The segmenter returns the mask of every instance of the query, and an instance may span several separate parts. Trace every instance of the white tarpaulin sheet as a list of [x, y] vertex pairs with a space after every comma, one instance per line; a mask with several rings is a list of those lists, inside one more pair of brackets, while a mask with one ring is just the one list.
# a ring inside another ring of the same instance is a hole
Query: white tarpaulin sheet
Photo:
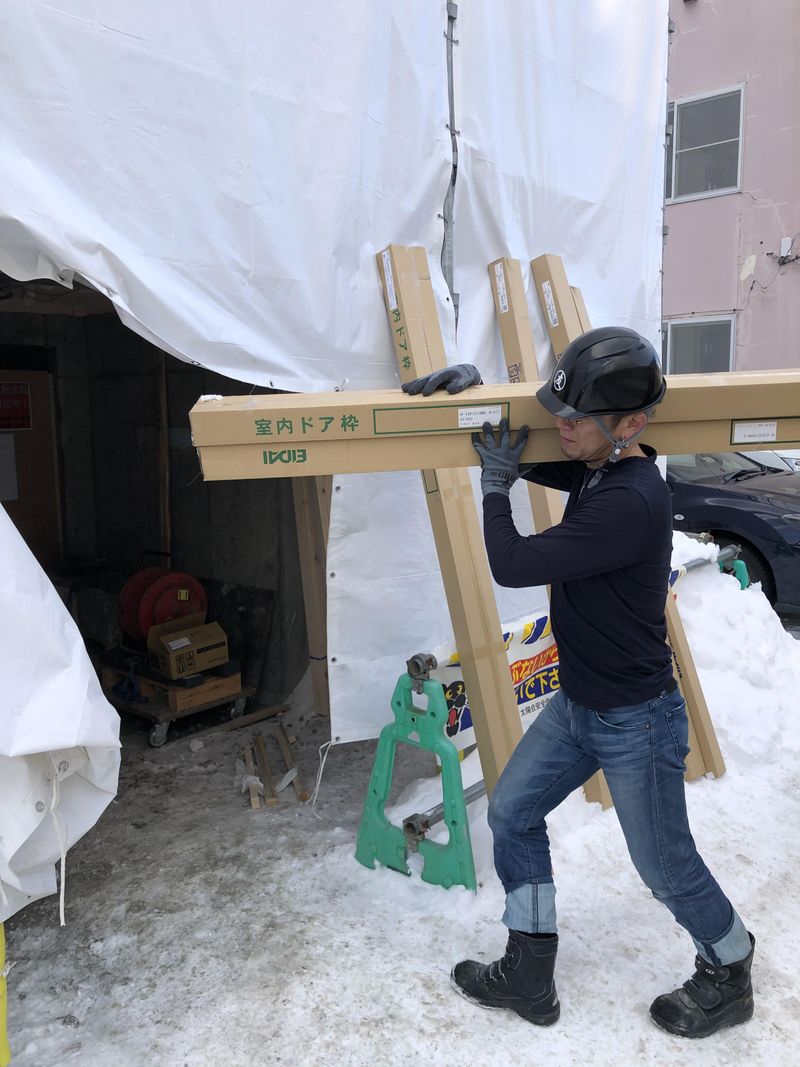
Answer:
[[[485, 265], [505, 253], [526, 261], [544, 251], [562, 254], [572, 282], [581, 286], [595, 321], [631, 323], [656, 338], [658, 315], [667, 5], [604, 0], [562, 0], [558, 5], [507, 0], [461, 0], [455, 34], [455, 100], [459, 155], [455, 211], [455, 286], [461, 301], [456, 353], [453, 312], [439, 266], [442, 209], [451, 163], [445, 51], [446, 3], [415, 0], [396, 5], [299, 0], [293, 5], [124, 3], [118, 0], [10, 0], [1, 14], [0, 269], [18, 278], [80, 276], [111, 296], [124, 322], [168, 351], [243, 380], [295, 390], [389, 386], [398, 380], [373, 254], [390, 241], [427, 247], [449, 358], [477, 362], [490, 382], [504, 376]], [[386, 718], [394, 681], [410, 652], [448, 642], [452, 636], [418, 474], [344, 478], [334, 496], [330, 552], [329, 645], [334, 737], [372, 737]], [[501, 616], [508, 619], [543, 607], [543, 594], [502, 591]], [[532, 316], [544, 371], [548, 358], [537, 307]]]
[[105, 699], [76, 626], [56, 592], [0, 504], [0, 668], [3, 680], [0, 704], [0, 922], [29, 902], [56, 891], [55, 863], [97, 820], [116, 793], [120, 758], [118, 715]]
[[0, 11], [0, 167], [0, 269], [17, 278], [81, 276], [113, 300], [124, 322], [163, 349], [239, 380], [295, 391], [330, 390], [349, 378], [356, 387], [384, 386], [397, 380], [374, 259], [375, 252], [391, 241], [441, 248], [440, 212], [450, 174], [443, 3], [298, 0], [289, 5], [240, 0], [191, 4], [116, 0], [9, 0]]

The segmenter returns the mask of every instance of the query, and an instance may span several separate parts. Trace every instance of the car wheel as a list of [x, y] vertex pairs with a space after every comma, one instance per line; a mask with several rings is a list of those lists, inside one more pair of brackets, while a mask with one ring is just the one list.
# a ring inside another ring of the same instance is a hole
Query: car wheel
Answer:
[[720, 548], [730, 544], [736, 544], [742, 546], [739, 558], [745, 563], [751, 583], [760, 583], [764, 594], [773, 607], [776, 601], [776, 591], [774, 577], [770, 566], [758, 550], [748, 542], [740, 538], [725, 534], [715, 535], [714, 539]]

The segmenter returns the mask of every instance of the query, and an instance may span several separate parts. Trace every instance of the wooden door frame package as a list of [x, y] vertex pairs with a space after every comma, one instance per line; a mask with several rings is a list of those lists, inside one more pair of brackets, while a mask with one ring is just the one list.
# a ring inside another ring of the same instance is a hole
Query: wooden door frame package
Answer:
[[[690, 750], [686, 758], [686, 778], [691, 781], [708, 773], [718, 777], [725, 773], [725, 765], [675, 600], [670, 590], [666, 597], [665, 612], [668, 642], [673, 658], [674, 673], [686, 701]], [[570, 286], [559, 256], [548, 256], [539, 258], [545, 260], [559, 308], [565, 306], [572, 300], [576, 311], [577, 327], [574, 318], [572, 328], [577, 331], [573, 336], [567, 330], [566, 343], [592, 327], [589, 315], [579, 289]], [[587, 799], [599, 802], [605, 809], [613, 804], [605, 777], [601, 770], [585, 784], [584, 788]], [[549, 334], [554, 350], [563, 350], [564, 330], [551, 328], [548, 322]], [[672, 381], [676, 386], [682, 384], [686, 376], [682, 375]], [[547, 311], [543, 304], [542, 309], [547, 323]], [[731, 440], [737, 435], [732, 425]], [[653, 439], [649, 431], [646, 436], [649, 443]], [[685, 451], [701, 451], [700, 447]], [[714, 451], [726, 451], [721, 447]]]
[[[486, 790], [491, 791], [523, 732], [502, 637], [502, 631], [469, 474], [466, 470], [432, 466], [435, 449], [419, 464], [447, 602], [467, 687]], [[405, 382], [446, 366], [446, 360], [425, 249], [391, 246], [376, 256], [401, 380]], [[414, 400], [395, 390], [390, 397]], [[401, 333], [397, 327], [410, 326]]]
[[[474, 386], [465, 397], [408, 396], [396, 390], [238, 396], [198, 400], [190, 413], [192, 434], [206, 480], [289, 477], [401, 470], [478, 466], [479, 461], [470, 436], [486, 420], [495, 425], [505, 416], [514, 429], [526, 423], [532, 430], [522, 461], [555, 461], [563, 458], [553, 420], [535, 398], [540, 381]], [[643, 439], [661, 454], [769, 449], [800, 446], [800, 370], [669, 376], [666, 395]]]

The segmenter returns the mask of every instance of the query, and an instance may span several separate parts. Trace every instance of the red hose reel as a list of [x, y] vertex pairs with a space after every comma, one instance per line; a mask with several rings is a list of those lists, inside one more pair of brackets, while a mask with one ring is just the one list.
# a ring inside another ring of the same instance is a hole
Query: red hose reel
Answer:
[[151, 626], [200, 613], [206, 613], [207, 599], [204, 588], [198, 579], [186, 573], [171, 571], [162, 567], [151, 566], [138, 570], [124, 585], [119, 595], [118, 602], [120, 627], [127, 636], [135, 641], [146, 641]]

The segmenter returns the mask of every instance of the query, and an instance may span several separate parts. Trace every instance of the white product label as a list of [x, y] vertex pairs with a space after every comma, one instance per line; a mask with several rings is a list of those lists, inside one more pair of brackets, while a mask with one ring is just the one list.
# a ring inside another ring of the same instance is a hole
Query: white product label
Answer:
[[469, 429], [480, 428], [486, 421], [496, 426], [502, 417], [502, 409], [500, 405], [495, 406], [460, 408], [458, 412], [458, 421], [459, 429]]
[[382, 252], [382, 257], [389, 308], [390, 312], [396, 310], [398, 305], [395, 290], [390, 254], [388, 248]]
[[496, 280], [499, 308], [501, 313], [508, 313], [509, 306], [507, 297], [505, 275], [504, 268], [502, 262], [497, 262], [494, 267]]
[[552, 290], [551, 284], [549, 280], [545, 280], [542, 284], [542, 290], [545, 302], [548, 317], [551, 328], [558, 326], [559, 322]]
[[777, 442], [777, 420], [770, 421], [734, 422], [733, 426], [732, 443], [737, 444], [756, 442]]
[[191, 640], [187, 637], [184, 637], [167, 642], [167, 646], [172, 652], [191, 645]]

